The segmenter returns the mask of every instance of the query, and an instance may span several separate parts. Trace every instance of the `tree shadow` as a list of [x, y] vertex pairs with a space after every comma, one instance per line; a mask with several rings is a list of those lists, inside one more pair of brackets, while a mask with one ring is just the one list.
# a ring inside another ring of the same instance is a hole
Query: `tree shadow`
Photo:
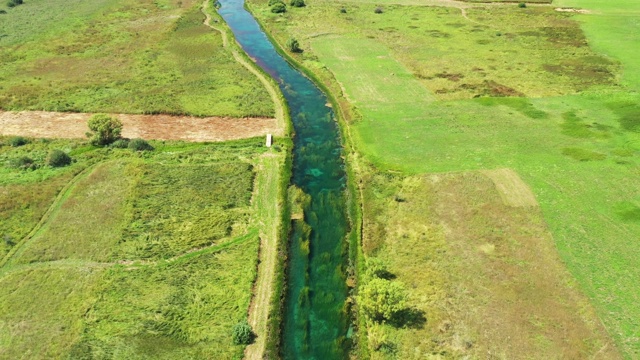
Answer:
[[385, 269], [383, 269], [375, 272], [375, 276], [379, 278], [387, 280], [391, 280], [396, 279], [397, 276], [394, 274], [390, 272]]
[[388, 320], [388, 324], [394, 327], [399, 328], [403, 328], [422, 329], [427, 322], [427, 319], [424, 311], [414, 308], [408, 308], [397, 312]]

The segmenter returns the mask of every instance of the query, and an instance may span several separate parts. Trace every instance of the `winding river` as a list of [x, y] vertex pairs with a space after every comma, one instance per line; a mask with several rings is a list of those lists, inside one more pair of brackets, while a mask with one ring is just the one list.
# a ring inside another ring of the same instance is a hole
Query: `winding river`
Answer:
[[293, 174], [291, 182], [310, 196], [310, 202], [304, 212], [304, 221], [294, 221], [290, 242], [287, 275], [287, 289], [281, 346], [283, 359], [310, 359], [327, 360], [348, 358], [348, 318], [345, 305], [348, 290], [346, 286], [344, 266], [347, 251], [344, 239], [348, 225], [345, 194], [346, 180], [339, 130], [325, 94], [309, 79], [289, 64], [275, 49], [254, 18], [244, 7], [243, 0], [219, 0], [221, 6], [218, 11], [232, 30], [238, 43], [268, 73], [277, 81], [288, 103], [295, 133], [293, 155]]

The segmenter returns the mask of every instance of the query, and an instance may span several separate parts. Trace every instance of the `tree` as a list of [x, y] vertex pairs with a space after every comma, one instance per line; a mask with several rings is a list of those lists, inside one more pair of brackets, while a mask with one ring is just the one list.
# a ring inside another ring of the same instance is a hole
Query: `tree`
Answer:
[[111, 117], [105, 114], [95, 114], [88, 121], [88, 128], [94, 132], [87, 135], [92, 136], [91, 142], [95, 145], [100, 146], [107, 145], [120, 138], [123, 124], [117, 118]]
[[306, 5], [304, 1], [305, 0], [291, 0], [290, 5], [296, 7], [305, 7]]
[[389, 320], [397, 313], [406, 308], [407, 298], [406, 291], [404, 287], [401, 283], [378, 278], [374, 278], [363, 286], [358, 297], [359, 303], [363, 310], [366, 316], [375, 321]]
[[301, 52], [301, 50], [299, 46], [299, 43], [295, 38], [291, 38], [287, 41], [286, 46], [289, 50], [290, 51], [295, 53], [300, 52]]
[[53, 167], [63, 167], [70, 164], [72, 160], [70, 156], [64, 152], [57, 149], [53, 149], [48, 155], [46, 160], [46, 164]]
[[255, 335], [253, 332], [251, 327], [246, 320], [244, 320], [234, 325], [232, 332], [232, 336], [234, 344], [239, 345], [247, 345], [252, 343], [254, 339]]

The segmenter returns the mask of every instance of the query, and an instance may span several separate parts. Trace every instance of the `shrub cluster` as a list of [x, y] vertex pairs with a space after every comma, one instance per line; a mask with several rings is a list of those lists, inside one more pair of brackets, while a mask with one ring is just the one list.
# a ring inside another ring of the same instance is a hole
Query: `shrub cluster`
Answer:
[[123, 149], [128, 148], [129, 143], [129, 139], [125, 138], [121, 138], [113, 142], [110, 146], [110, 147], [114, 148], [118, 148]]
[[7, 2], [7, 6], [11, 8], [19, 5], [23, 4], [23, 0], [10, 0]]
[[299, 42], [295, 38], [290, 38], [287, 42], [286, 44], [286, 48], [291, 52], [296, 53], [301, 52], [301, 50], [299, 46]]
[[38, 168], [38, 166], [35, 162], [34, 160], [29, 157], [25, 156], [22, 156], [9, 160], [9, 167], [26, 170], [34, 170]]
[[9, 139], [9, 145], [11, 145], [13, 147], [17, 147], [25, 145], [29, 143], [30, 142], [29, 140], [25, 138], [20, 136], [16, 136]]
[[246, 320], [244, 320], [234, 325], [232, 332], [233, 343], [236, 345], [248, 345], [252, 343], [255, 337], [255, 335], [251, 327]]
[[138, 139], [133, 139], [128, 142], [128, 148], [134, 151], [150, 151], [154, 150], [153, 146], [152, 146], [146, 141], [142, 139], [136, 138]]
[[277, 0], [275, 1], [271, 0], [270, 2], [271, 10], [272, 13], [282, 13], [286, 12], [286, 5], [281, 1]]
[[294, 7], [302, 7], [306, 6], [304, 0], [291, 0], [290, 5]]
[[64, 152], [57, 149], [53, 149], [48, 155], [46, 160], [46, 164], [52, 167], [63, 167], [71, 164], [72, 160], [70, 156]]

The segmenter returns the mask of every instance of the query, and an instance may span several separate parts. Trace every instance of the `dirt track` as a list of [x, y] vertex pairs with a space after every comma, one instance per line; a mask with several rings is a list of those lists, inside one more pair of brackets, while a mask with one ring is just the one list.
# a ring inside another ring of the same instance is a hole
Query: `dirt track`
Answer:
[[[261, 136], [269, 133], [280, 135], [282, 131], [278, 126], [277, 121], [271, 118], [226, 118], [214, 117], [198, 118], [186, 116], [154, 115], [129, 115], [121, 114], [116, 116], [124, 123], [122, 137], [167, 140], [204, 141], [221, 141]], [[87, 128], [86, 124], [91, 114], [85, 113], [65, 113], [34, 111], [8, 112], [0, 111], [0, 135], [18, 135], [30, 137], [49, 138], [86, 138]]]

